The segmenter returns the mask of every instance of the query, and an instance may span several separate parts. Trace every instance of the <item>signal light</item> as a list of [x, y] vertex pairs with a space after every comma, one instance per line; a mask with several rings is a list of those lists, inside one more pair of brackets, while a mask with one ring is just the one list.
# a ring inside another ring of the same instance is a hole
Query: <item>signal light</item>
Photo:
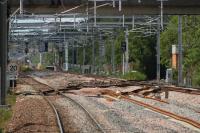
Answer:
[[48, 42], [45, 42], [45, 52], [48, 52]]

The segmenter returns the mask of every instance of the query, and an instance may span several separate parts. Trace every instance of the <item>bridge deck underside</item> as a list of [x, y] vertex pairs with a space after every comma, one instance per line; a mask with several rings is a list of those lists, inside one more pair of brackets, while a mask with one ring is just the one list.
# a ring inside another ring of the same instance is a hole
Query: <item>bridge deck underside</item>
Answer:
[[[111, 4], [97, 9], [97, 14], [102, 15], [106, 15], [104, 14], [111, 15], [117, 15], [122, 14], [126, 15], [143, 14], [147, 15], [148, 14], [155, 14], [155, 15], [160, 13], [160, 2], [156, 0], [140, 0], [141, 1], [141, 3], [138, 2], [139, 0], [126, 0], [122, 0], [122, 10], [123, 11], [119, 12], [118, 7], [119, 4], [118, 0], [115, 1], [116, 5], [115, 9], [112, 5], [113, 4], [112, 0], [99, 0], [101, 1], [97, 0], [97, 5], [106, 4], [104, 3], [109, 3]], [[68, 13], [85, 13], [87, 5], [86, 2], [88, 0], [35, 0], [25, 0], [24, 3], [24, 9], [28, 11], [29, 12], [39, 14], [39, 13], [46, 14], [59, 13], [66, 10], [70, 9], [81, 4], [85, 4], [84, 5], [77, 9], [70, 12]], [[184, 15], [191, 14], [200, 14], [200, 1], [198, 0], [163, 0], [164, 6], [164, 14], [186, 14]], [[19, 1], [13, 0], [9, 0], [9, 5], [13, 10], [19, 7]], [[90, 0], [89, 4], [89, 8], [93, 7], [93, 2]], [[91, 12], [92, 14], [92, 10], [91, 8]]]

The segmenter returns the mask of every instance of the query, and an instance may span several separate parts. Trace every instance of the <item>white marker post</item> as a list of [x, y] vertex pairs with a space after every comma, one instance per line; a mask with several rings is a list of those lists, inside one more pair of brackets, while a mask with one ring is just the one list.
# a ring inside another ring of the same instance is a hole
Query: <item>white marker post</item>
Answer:
[[9, 78], [11, 82], [12, 80], [12, 87], [14, 90], [15, 86], [15, 81], [17, 78], [18, 73], [19, 69], [18, 65], [16, 63], [12, 62], [8, 65]]

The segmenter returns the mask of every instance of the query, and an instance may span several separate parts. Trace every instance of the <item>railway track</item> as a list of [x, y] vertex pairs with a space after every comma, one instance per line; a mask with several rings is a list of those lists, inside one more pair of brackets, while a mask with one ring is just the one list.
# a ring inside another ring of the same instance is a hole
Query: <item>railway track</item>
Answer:
[[96, 126], [97, 124], [97, 126], [100, 132], [101, 130], [102, 133], [106, 133], [99, 123], [98, 122], [93, 116], [83, 105], [71, 98], [67, 96], [63, 93], [60, 93], [61, 96], [71, 101], [72, 102], [85, 112], [88, 116], [88, 118], [89, 116], [91, 120]]
[[64, 133], [64, 130], [62, 122], [59, 114], [56, 108], [50, 100], [44, 96], [43, 97], [49, 104], [53, 110], [55, 114], [57, 122], [57, 123], [60, 133]]
[[[46, 95], [40, 94], [49, 105], [52, 109], [55, 114], [56, 119], [58, 128], [60, 133], [64, 133], [64, 130], [63, 126], [62, 121], [58, 112], [58, 111], [52, 102], [46, 97], [44, 96]], [[30, 77], [25, 78], [27, 79], [21, 79], [22, 81], [23, 82], [34, 87], [35, 90], [37, 87], [37, 91], [39, 91], [38, 87], [42, 88], [43, 87], [47, 85], [41, 84], [39, 83], [41, 82], [38, 82], [32, 78]], [[31, 94], [31, 92], [26, 92], [29, 94]], [[39, 93], [35, 93], [38, 95], [39, 95]], [[47, 88], [46, 86], [45, 88]]]
[[183, 116], [181, 116], [171, 112], [165, 110], [151, 105], [143, 102], [141, 101], [136, 100], [132, 98], [127, 97], [129, 96], [120, 95], [122, 94], [117, 94], [113, 91], [110, 90], [108, 91], [103, 92], [104, 95], [109, 95], [110, 97], [119, 98], [120, 96], [120, 99], [133, 103], [151, 110], [167, 116], [168, 116], [177, 120], [180, 121], [187, 123], [199, 129], [200, 129], [200, 123], [194, 120], [187, 118]]
[[154, 111], [165, 115], [175, 119], [181, 121], [185, 122], [199, 129], [200, 129], [200, 123], [191, 119], [187, 118], [183, 116], [178, 115], [171, 112], [167, 111], [166, 110], [155, 107], [140, 101], [134, 100], [136, 99], [129, 98], [125, 96], [123, 96], [121, 97], [125, 100], [133, 103], [144, 107]]
[[[200, 95], [200, 90], [198, 89], [192, 89], [180, 87], [171, 86], [164, 84], [157, 84], [156, 82], [140, 81], [129, 81], [117, 79], [113, 79], [113, 82], [112, 79], [111, 82], [94, 81], [88, 83], [88, 82], [68, 84], [67, 86], [62, 86], [64, 87], [60, 88], [57, 90], [56, 91], [63, 91], [74, 90], [78, 90], [82, 88], [93, 88], [97, 87], [101, 88], [114, 87], [120, 87], [137, 86], [145, 86], [141, 89], [139, 89], [132, 92], [136, 94], [140, 91], [146, 90], [146, 91], [143, 96], [147, 96], [151, 93], [156, 93], [160, 91], [161, 92], [171, 91], [188, 94], [195, 95]], [[43, 92], [44, 93], [48, 93], [55, 92], [55, 88], [49, 87], [49, 88], [45, 90], [44, 88], [39, 90]], [[90, 76], [98, 79], [102, 79], [106, 80], [107, 79], [111, 79], [113, 78], [107, 78], [98, 76], [94, 76], [88, 75]], [[28, 78], [30, 76], [23, 75], [22, 77]], [[32, 81], [37, 82], [39, 81], [32, 79]], [[151, 88], [155, 88], [150, 91], [147, 91], [151, 89]]]
[[[134, 99], [127, 97], [129, 96], [124, 95], [116, 95], [115, 92], [110, 91], [110, 92], [101, 95], [108, 95], [112, 97], [118, 97], [120, 96], [121, 98], [122, 99], [129, 102], [142, 106], [151, 110], [159, 113], [170, 117], [176, 119], [176, 120], [184, 122], [193, 126], [199, 129], [200, 129], [200, 123], [191, 119], [187, 118], [183, 116], [178, 115], [160, 108], [156, 107], [153, 106], [140, 101], [138, 101]], [[86, 112], [86, 113], [102, 132], [104, 132], [103, 129], [87, 110], [79, 103], [78, 103], [69, 97], [65, 95], [62, 92], [62, 90], [57, 90], [58, 94], [62, 95], [61, 96], [66, 98], [81, 108]], [[179, 87], [167, 87], [169, 88], [165, 88], [169, 91], [175, 91], [183, 93], [191, 92], [189, 94], [199, 95], [200, 93], [200, 91], [196, 90], [185, 89], [183, 90]], [[54, 90], [55, 92], [55, 89], [45, 84], [39, 82], [34, 79], [31, 79], [34, 81], [33, 85], [38, 83], [39, 84], [43, 85], [41, 86], [46, 86], [50, 90]], [[148, 87], [144, 87], [144, 89], [140, 89], [135, 91], [134, 93], [137, 93], [144, 90], [147, 91], [148, 91], [148, 89], [152, 87], [152, 86], [145, 84]], [[128, 82], [122, 82], [125, 83], [120, 85], [118, 82], [118, 86], [129, 86], [133, 85], [132, 83]], [[162, 91], [161, 87], [156, 91]], [[46, 92], [47, 91], [43, 91], [44, 95]], [[116, 86], [112, 84], [111, 86]], [[166, 102], [164, 101], [159, 101], [161, 102]], [[92, 84], [90, 87], [93, 86]], [[142, 85], [144, 85], [143, 82]], [[80, 86], [81, 85], [77, 86], [80, 87]], [[136, 83], [139, 84], [141, 83]], [[89, 86], [88, 83], [87, 85]], [[82, 84], [81, 87], [83, 86]], [[155, 100], [157, 99], [152, 99]], [[105, 87], [104, 85], [103, 87]], [[156, 90], [152, 90], [154, 91]], [[160, 100], [156, 100], [158, 101]]]
[[[63, 123], [58, 112], [58, 110], [55, 106], [48, 98], [48, 96], [44, 96], [47, 94], [46, 91], [43, 90], [39, 90], [42, 89], [44, 86], [45, 90], [48, 90], [47, 89], [56, 91], [55, 89], [47, 85], [36, 80], [31, 77], [26, 77], [26, 79], [22, 79], [22, 83], [23, 82], [34, 87], [35, 88], [37, 88], [37, 91], [41, 92], [41, 94], [45, 100], [46, 100], [53, 110], [55, 114], [57, 120], [57, 124], [59, 128], [60, 133], [64, 133]], [[63, 93], [62, 92], [58, 92], [57, 94], [70, 101], [78, 107], [81, 109], [79, 110], [83, 110], [88, 117], [91, 122], [95, 125], [96, 125], [96, 126], [101, 133], [105, 133], [104, 129], [101, 126], [98, 122], [93, 116], [83, 105], [78, 102], [67, 96]]]

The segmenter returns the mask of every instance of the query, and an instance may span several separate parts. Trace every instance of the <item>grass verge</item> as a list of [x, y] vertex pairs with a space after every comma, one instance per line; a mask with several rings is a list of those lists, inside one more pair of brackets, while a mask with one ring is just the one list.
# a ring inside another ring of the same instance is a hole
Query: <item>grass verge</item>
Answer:
[[[0, 107], [0, 133], [3, 133], [3, 131], [8, 121], [11, 119], [12, 115], [12, 110], [8, 108], [9, 109], [1, 109]], [[11, 94], [7, 95], [6, 102], [7, 104], [13, 106], [15, 104], [16, 100], [16, 96], [14, 95], [9, 95]]]

